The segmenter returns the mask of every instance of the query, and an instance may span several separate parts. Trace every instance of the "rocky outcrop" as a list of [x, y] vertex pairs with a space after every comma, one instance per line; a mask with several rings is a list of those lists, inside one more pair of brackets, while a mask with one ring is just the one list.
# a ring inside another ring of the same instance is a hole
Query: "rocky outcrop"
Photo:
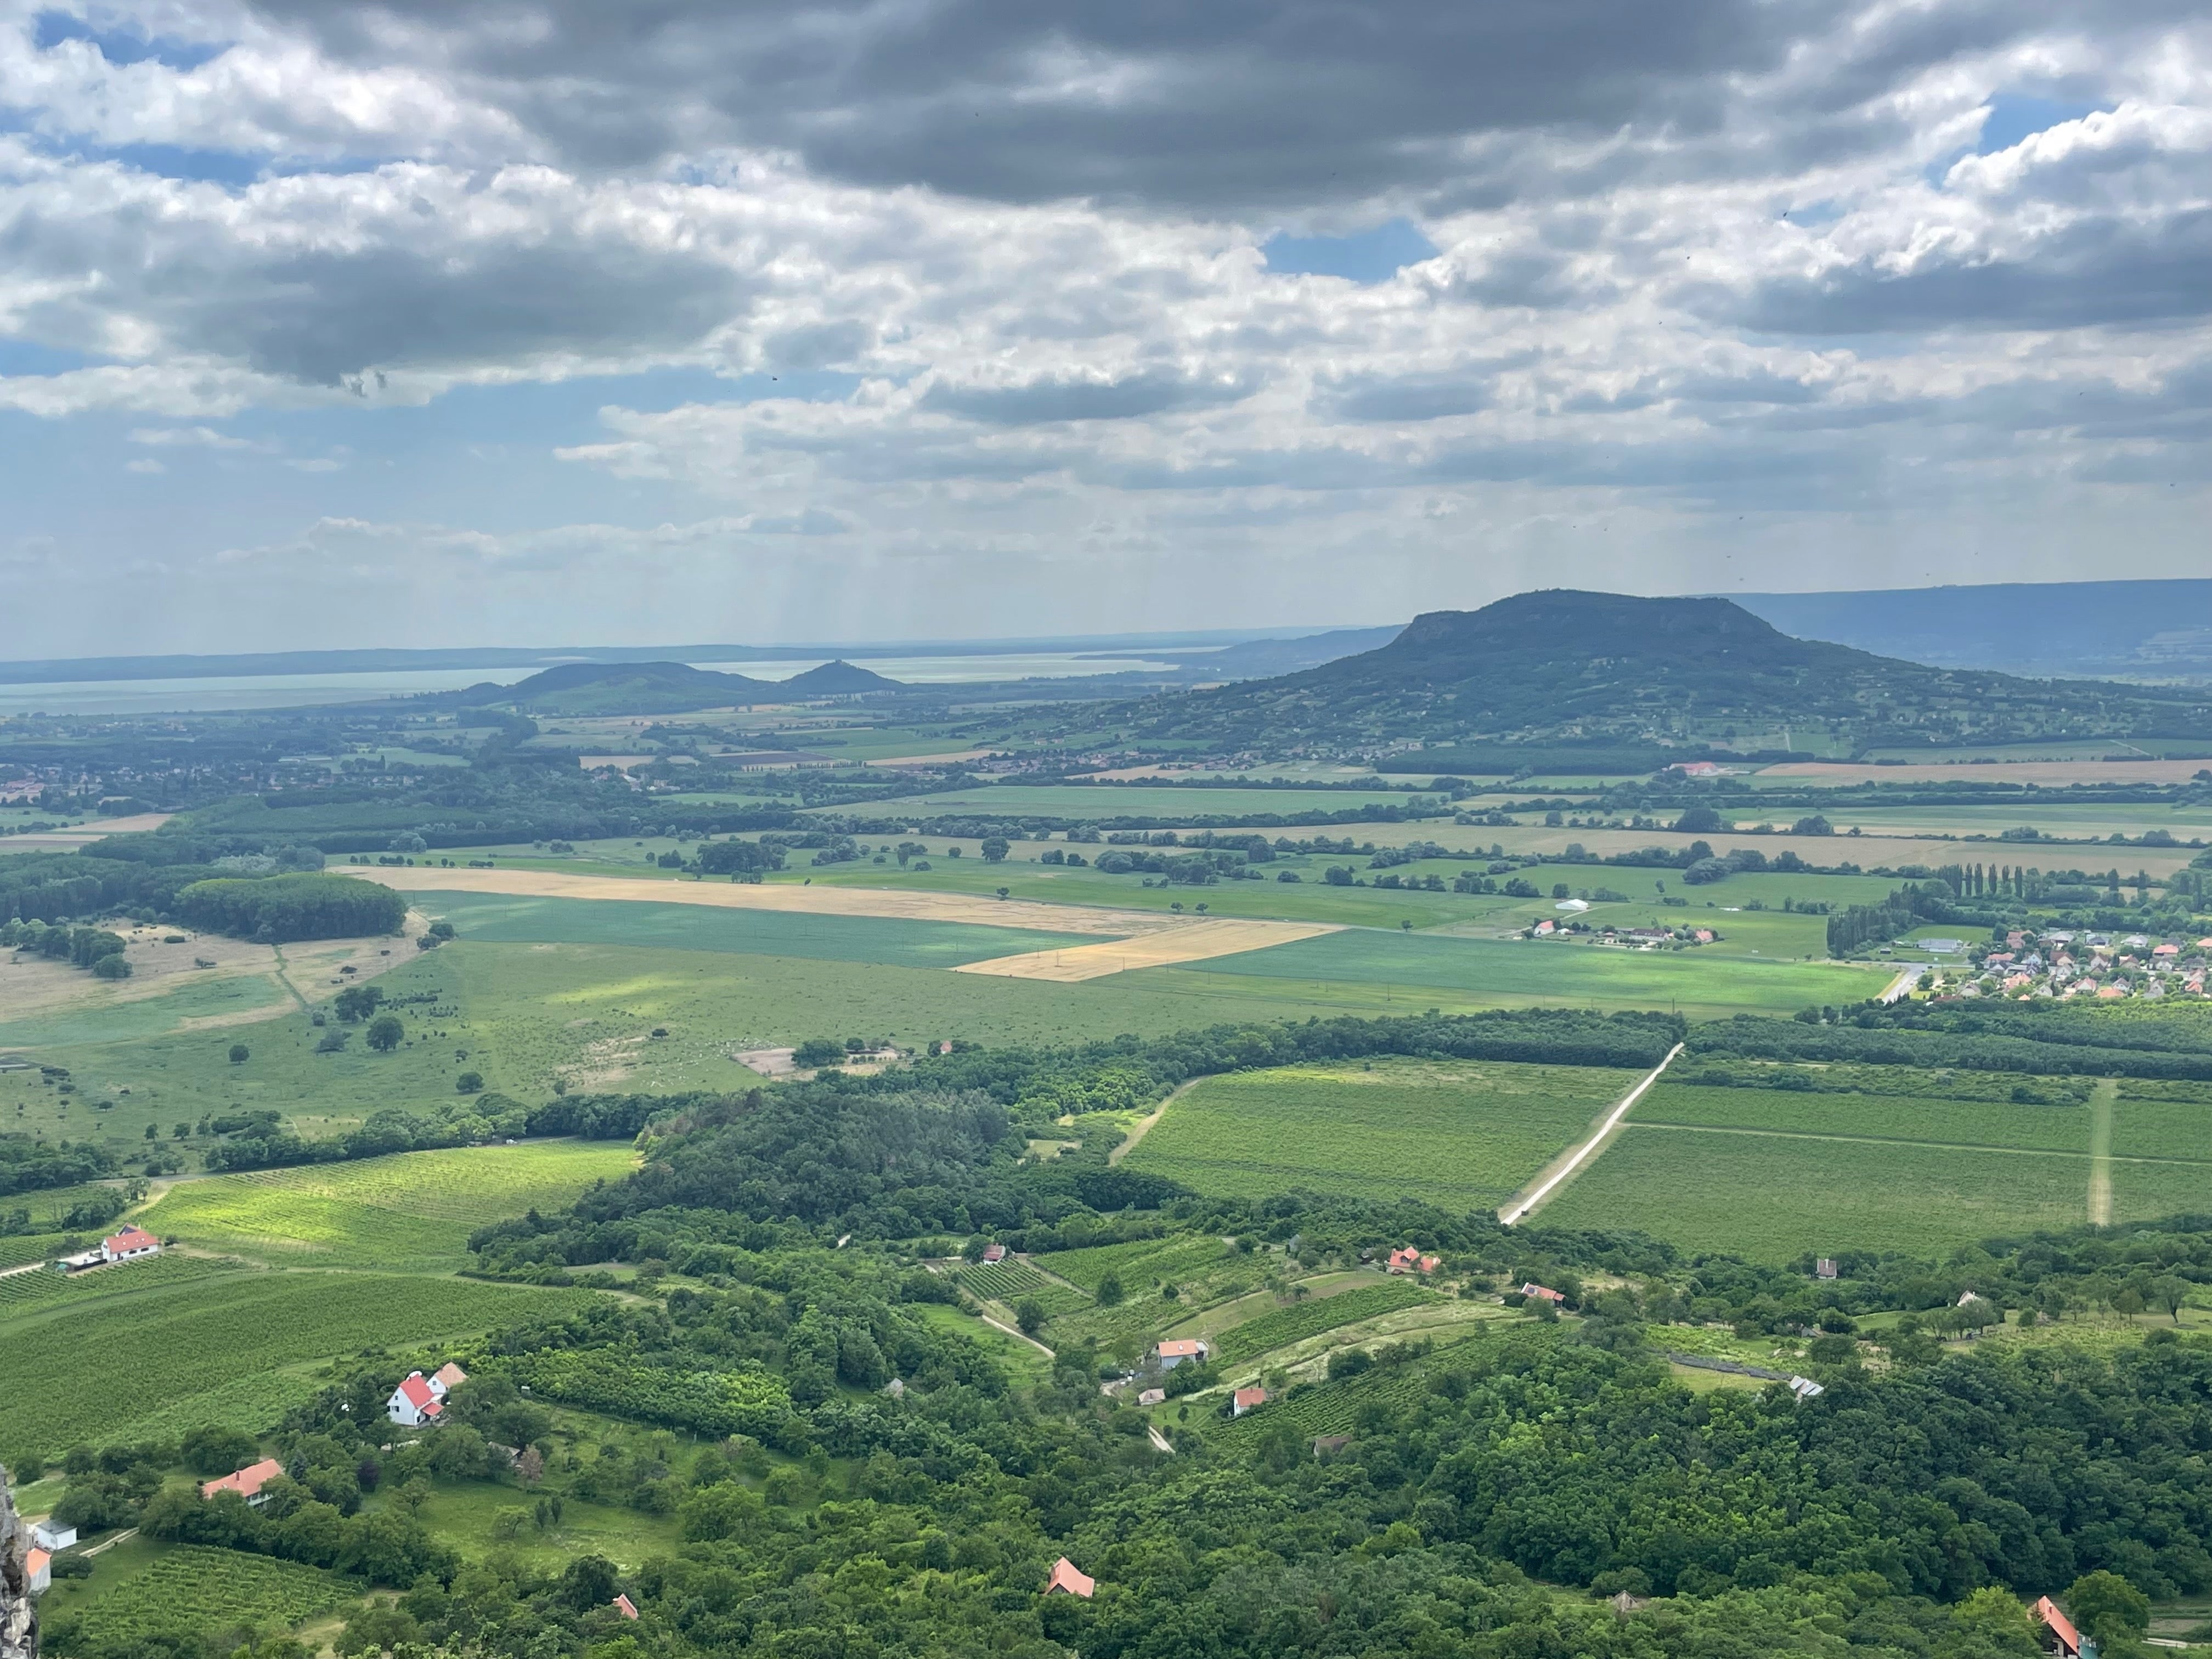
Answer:
[[30, 1593], [26, 1558], [28, 1547], [28, 1528], [22, 1524], [14, 1509], [5, 1469], [0, 1469], [0, 1659], [36, 1659], [38, 1634], [34, 1599]]

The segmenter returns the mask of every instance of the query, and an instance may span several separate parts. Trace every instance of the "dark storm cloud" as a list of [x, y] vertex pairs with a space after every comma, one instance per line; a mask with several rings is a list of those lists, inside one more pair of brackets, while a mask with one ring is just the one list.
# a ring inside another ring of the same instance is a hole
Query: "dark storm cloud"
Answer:
[[1467, 173], [1458, 144], [1466, 137], [1540, 129], [1604, 135], [1631, 125], [1698, 134], [1718, 127], [1740, 78], [1769, 74], [1834, 15], [1810, 0], [1559, 0], [1540, 7], [1376, 0], [1355, 7], [1308, 0], [920, 0], [915, 3], [768, 4], [760, 0], [651, 0], [611, 7], [593, 0], [515, 5], [409, 0], [378, 6], [332, 6], [317, 0], [258, 0], [257, 10], [360, 63], [402, 54], [465, 76], [574, 165], [629, 169], [714, 143], [790, 147], [816, 170], [874, 185], [918, 183], [965, 195], [1022, 202], [1084, 195], [1210, 208], [1354, 198]]

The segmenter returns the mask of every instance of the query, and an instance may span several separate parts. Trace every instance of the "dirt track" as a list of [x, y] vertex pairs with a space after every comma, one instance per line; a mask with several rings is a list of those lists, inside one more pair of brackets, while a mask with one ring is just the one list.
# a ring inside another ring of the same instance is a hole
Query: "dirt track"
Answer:
[[1190, 923], [1135, 939], [1021, 954], [964, 964], [952, 971], [1073, 983], [1143, 968], [1176, 964], [1244, 952], [1338, 931], [1334, 926], [1259, 921], [1223, 920]]
[[1288, 925], [1193, 923], [1152, 914], [958, 894], [786, 884], [750, 884], [585, 875], [551, 871], [353, 867], [337, 871], [410, 892], [463, 891], [527, 896], [690, 904], [711, 908], [952, 922], [1052, 932], [1122, 937], [1223, 925], [1277, 927]]

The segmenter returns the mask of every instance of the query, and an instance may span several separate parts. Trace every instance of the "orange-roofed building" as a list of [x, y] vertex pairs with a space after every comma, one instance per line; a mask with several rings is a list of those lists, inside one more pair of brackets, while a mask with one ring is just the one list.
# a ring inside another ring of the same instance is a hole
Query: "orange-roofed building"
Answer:
[[1208, 1345], [1203, 1339], [1179, 1339], [1162, 1341], [1157, 1345], [1155, 1352], [1163, 1369], [1170, 1369], [1187, 1359], [1203, 1364], [1210, 1352]]
[[449, 1361], [431, 1375], [428, 1380], [434, 1394], [442, 1399], [454, 1388], [467, 1381], [467, 1373], [455, 1363]]
[[626, 1594], [618, 1594], [611, 1604], [624, 1618], [634, 1620], [640, 1618], [639, 1611]]
[[1232, 1396], [1232, 1417], [1239, 1417], [1267, 1402], [1270, 1397], [1265, 1388], [1255, 1386], [1237, 1389]]
[[51, 1586], [51, 1556], [49, 1552], [40, 1549], [32, 1549], [27, 1552], [26, 1559], [27, 1588], [32, 1595], [40, 1594]]
[[226, 1476], [203, 1483], [200, 1491], [203, 1498], [212, 1498], [222, 1492], [234, 1492], [245, 1498], [248, 1504], [258, 1507], [266, 1500], [263, 1489], [268, 1481], [284, 1472], [283, 1464], [271, 1457], [256, 1462]]
[[1095, 1579], [1083, 1573], [1064, 1555], [1057, 1560], [1049, 1575], [1044, 1594], [1062, 1593], [1088, 1599], [1095, 1594]]
[[1521, 1292], [1524, 1298], [1537, 1298], [1556, 1303], [1564, 1303], [1565, 1298], [1563, 1293], [1531, 1281], [1524, 1284], [1521, 1288]]
[[2033, 1603], [2031, 1611], [2051, 1632], [2058, 1642], [2061, 1653], [2067, 1659], [2072, 1659], [2081, 1652], [2081, 1639], [2076, 1628], [2067, 1616], [2047, 1595]]

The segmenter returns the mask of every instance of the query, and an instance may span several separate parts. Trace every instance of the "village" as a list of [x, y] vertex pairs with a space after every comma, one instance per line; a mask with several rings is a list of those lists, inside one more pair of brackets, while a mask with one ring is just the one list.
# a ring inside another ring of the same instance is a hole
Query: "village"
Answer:
[[2002, 943], [1971, 950], [1961, 940], [1920, 940], [1921, 946], [1936, 955], [1959, 954], [1963, 959], [1956, 969], [1939, 963], [1923, 975], [1917, 989], [1938, 997], [2088, 998], [2102, 1002], [2205, 996], [2208, 964], [2212, 966], [2212, 937], [2191, 941], [2177, 937], [2154, 939], [2140, 933], [2115, 938], [2103, 933], [2055, 930], [2040, 933], [2009, 931]]

